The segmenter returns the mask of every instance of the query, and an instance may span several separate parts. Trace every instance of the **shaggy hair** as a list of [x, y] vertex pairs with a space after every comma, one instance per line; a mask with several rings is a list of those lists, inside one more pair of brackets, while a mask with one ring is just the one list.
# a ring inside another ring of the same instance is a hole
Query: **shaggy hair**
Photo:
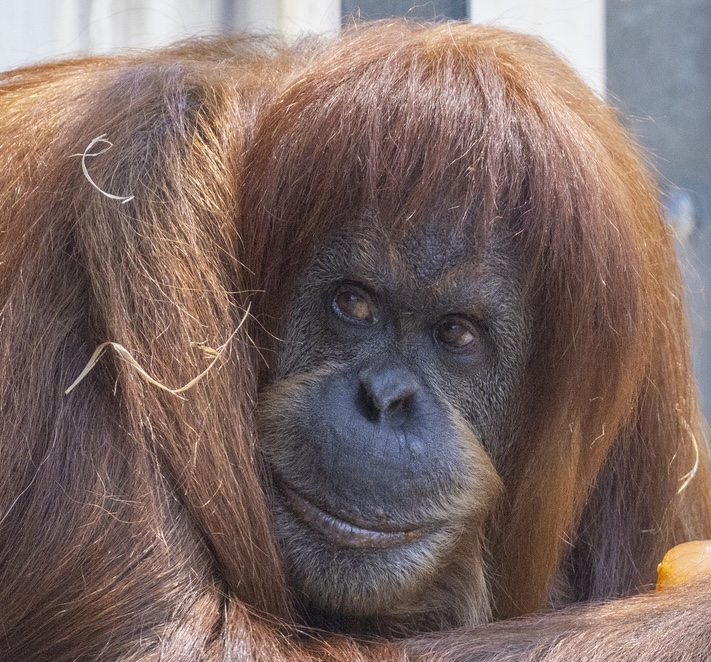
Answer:
[[[392, 220], [391, 232], [409, 232], [412, 218], [446, 206], [477, 217], [476, 238], [502, 232], [512, 240], [526, 270], [525, 294], [536, 313], [525, 432], [507, 450], [504, 494], [489, 533], [494, 614], [504, 618], [570, 602], [627, 595], [649, 587], [662, 552], [677, 542], [711, 535], [709, 474], [691, 374], [674, 251], [657, 208], [654, 188], [612, 113], [540, 41], [494, 29], [452, 24], [430, 27], [403, 23], [356, 26], [335, 42], [287, 47], [256, 39], [196, 42], [149, 54], [70, 61], [8, 72], [0, 80], [0, 636], [0, 660], [398, 660], [408, 654], [400, 643], [363, 643], [341, 636], [307, 636], [295, 621], [269, 514], [269, 480], [255, 436], [253, 409], [281, 328], [280, 313], [318, 238], [374, 210]], [[589, 627], [618, 626], [609, 650], [643, 631], [688, 637], [697, 629], [696, 650], [708, 653], [708, 615], [683, 624], [671, 617], [692, 598], [711, 608], [707, 590], [605, 606], [608, 611], [561, 613], [531, 627], [526, 621], [410, 640], [409, 651], [462, 659], [555, 645], [570, 634], [573, 659], [591, 645], [574, 638]], [[64, 394], [100, 344], [117, 342], [157, 381], [175, 390], [203, 372], [221, 346], [217, 363], [191, 388], [178, 396], [158, 388], [110, 349], [69, 394]]]
[[[491, 539], [498, 588], [495, 607], [499, 617], [517, 616], [556, 602], [550, 591], [565, 579], [567, 599], [579, 601], [627, 594], [654, 584], [656, 566], [665, 550], [680, 540], [709, 535], [709, 480], [691, 370], [675, 255], [649, 179], [611, 109], [602, 104], [539, 40], [490, 28], [447, 24], [433, 29], [399, 24], [354, 31], [305, 71], [259, 116], [244, 215], [254, 219], [256, 254], [262, 256], [266, 297], [272, 310], [288, 298], [283, 287], [284, 273], [298, 273], [318, 237], [329, 234], [341, 223], [375, 213], [392, 224], [392, 232], [409, 233], [413, 220], [435, 215], [438, 209], [457, 209], [462, 223], [472, 214], [479, 219], [474, 244], [486, 245], [488, 235], [505, 235], [516, 246], [526, 277], [525, 290], [537, 315], [529, 373], [531, 398], [522, 436], [510, 442], [505, 476], [506, 500]], [[685, 485], [685, 476], [699, 463], [693, 480]]]

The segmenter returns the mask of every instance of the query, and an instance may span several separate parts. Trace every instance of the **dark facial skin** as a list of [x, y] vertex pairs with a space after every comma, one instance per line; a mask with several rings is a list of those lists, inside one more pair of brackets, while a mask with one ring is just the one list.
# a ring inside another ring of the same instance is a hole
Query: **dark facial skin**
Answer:
[[258, 412], [261, 439], [275, 482], [274, 518], [292, 584], [307, 623], [353, 632], [388, 634], [478, 622], [490, 617], [482, 547], [484, 528], [501, 487], [495, 458], [505, 453], [507, 426], [515, 413], [517, 386], [525, 365], [529, 323], [524, 314], [516, 270], [502, 248], [489, 247], [476, 257], [461, 236], [440, 236], [431, 222], [421, 232], [397, 242], [372, 227], [362, 227], [323, 246], [299, 283], [280, 351], [274, 382], [261, 393]]

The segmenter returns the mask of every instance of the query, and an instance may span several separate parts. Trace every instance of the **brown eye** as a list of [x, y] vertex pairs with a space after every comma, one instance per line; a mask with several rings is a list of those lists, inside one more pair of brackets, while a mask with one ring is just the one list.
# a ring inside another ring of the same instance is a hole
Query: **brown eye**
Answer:
[[446, 318], [439, 321], [434, 328], [434, 336], [437, 342], [448, 350], [457, 352], [466, 350], [472, 347], [475, 343], [477, 339], [477, 334], [472, 325], [468, 322], [459, 318]]
[[358, 288], [351, 286], [341, 287], [336, 293], [332, 301], [332, 308], [337, 315], [347, 321], [363, 324], [373, 324], [376, 320], [372, 304], [367, 294]]

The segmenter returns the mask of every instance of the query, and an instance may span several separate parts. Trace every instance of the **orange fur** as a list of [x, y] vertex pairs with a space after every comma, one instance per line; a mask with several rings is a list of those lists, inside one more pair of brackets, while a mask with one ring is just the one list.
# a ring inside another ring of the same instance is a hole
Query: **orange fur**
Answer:
[[[526, 295], [539, 313], [531, 364], [526, 434], [512, 441], [504, 479], [505, 491], [489, 533], [494, 612], [500, 619], [576, 602], [630, 595], [651, 585], [662, 553], [678, 541], [711, 536], [710, 489], [706, 454], [688, 488], [679, 490], [696, 457], [692, 436], [702, 440], [673, 249], [656, 205], [654, 188], [612, 112], [537, 40], [492, 29], [450, 24], [433, 27], [397, 23], [354, 28], [334, 43], [287, 48], [254, 39], [197, 42], [150, 54], [63, 62], [10, 72], [0, 79], [0, 636], [0, 660], [397, 660], [422, 654], [447, 659], [660, 659], [682, 641], [692, 660], [711, 654], [711, 591], [703, 584], [652, 596], [407, 640], [363, 643], [343, 636], [307, 636], [295, 618], [271, 528], [265, 470], [254, 431], [253, 409], [285, 300], [318, 238], [360, 214], [391, 214], [394, 231], [407, 232], [413, 219], [442, 204], [478, 214], [482, 239], [505, 228], [517, 245], [526, 270]], [[161, 391], [108, 352], [70, 395], [63, 394], [102, 342], [120, 343], [158, 382], [183, 385], [207, 367], [199, 342], [218, 348], [239, 327], [221, 362], [182, 397]], [[82, 173], [80, 156], [94, 139], [106, 133], [113, 149], [86, 161], [92, 179], [102, 191], [133, 198], [124, 204], [99, 192]], [[255, 316], [238, 326], [250, 304]]]

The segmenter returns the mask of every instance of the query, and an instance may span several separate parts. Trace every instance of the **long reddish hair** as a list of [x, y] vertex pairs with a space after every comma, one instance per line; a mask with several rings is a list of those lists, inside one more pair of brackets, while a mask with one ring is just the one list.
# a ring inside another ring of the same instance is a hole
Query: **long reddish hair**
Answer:
[[436, 28], [396, 23], [356, 28], [292, 82], [258, 119], [244, 210], [255, 222], [257, 254], [268, 258], [263, 265], [269, 312], [287, 299], [284, 274], [297, 274], [319, 241], [343, 223], [371, 217], [392, 232], [403, 233], [445, 208], [450, 211], [452, 229], [472, 217], [479, 219], [471, 241], [473, 254], [492, 237], [503, 237], [517, 248], [528, 303], [535, 312], [526, 415], [502, 467], [506, 491], [490, 536], [496, 611], [500, 617], [525, 613], [559, 601], [590, 599], [626, 594], [654, 582], [656, 563], [674, 542], [710, 534], [709, 485], [704, 439], [700, 429], [674, 250], [657, 205], [654, 186], [613, 111], [581, 83], [574, 73], [537, 39], [485, 27], [445, 24]]
[[[66, 62], [11, 72], [0, 79], [0, 616], [0, 653], [5, 659], [264, 660], [399, 658], [394, 648], [369, 650], [344, 637], [317, 644], [294, 638], [288, 591], [271, 531], [265, 475], [253, 426], [253, 409], [271, 338], [280, 334], [278, 312], [320, 238], [347, 220], [374, 211], [400, 233], [442, 204], [479, 219], [473, 242], [503, 234], [517, 247], [535, 320], [525, 425], [512, 443], [502, 470], [506, 491], [491, 527], [491, 570], [498, 616], [522, 613], [549, 604], [560, 586], [568, 599], [624, 594], [650, 582], [655, 561], [676, 540], [710, 535], [708, 474], [691, 375], [673, 250], [655, 204], [653, 187], [612, 114], [538, 41], [491, 29], [449, 24], [433, 28], [397, 23], [355, 28], [335, 43], [286, 49], [258, 40], [198, 42], [157, 53]], [[174, 389], [191, 381], [230, 337], [214, 368], [180, 397], [159, 389], [111, 349], [69, 394], [64, 393], [102, 342], [119, 343], [154, 379]], [[682, 479], [698, 463], [691, 482]]]
[[[251, 294], [247, 291], [238, 199], [243, 157], [256, 110], [293, 62], [282, 47], [247, 40], [195, 43], [158, 53], [104, 59], [86, 59], [10, 72], [0, 82], [0, 366], [0, 573], [0, 627], [12, 646], [4, 659], [116, 658], [162, 650], [169, 660], [193, 659], [213, 645], [212, 634], [229, 611], [235, 631], [250, 611], [286, 618], [288, 612], [286, 591], [262, 488], [252, 423], [256, 354], [243, 321]], [[206, 368], [204, 347], [218, 348], [239, 328], [213, 371], [180, 398], [154, 387], [110, 350], [71, 393], [64, 394], [98, 345], [108, 340], [120, 344], [157, 380], [175, 389]], [[98, 156], [108, 143], [93, 141], [103, 134], [114, 146]], [[81, 171], [83, 153], [88, 174], [100, 192]]]

